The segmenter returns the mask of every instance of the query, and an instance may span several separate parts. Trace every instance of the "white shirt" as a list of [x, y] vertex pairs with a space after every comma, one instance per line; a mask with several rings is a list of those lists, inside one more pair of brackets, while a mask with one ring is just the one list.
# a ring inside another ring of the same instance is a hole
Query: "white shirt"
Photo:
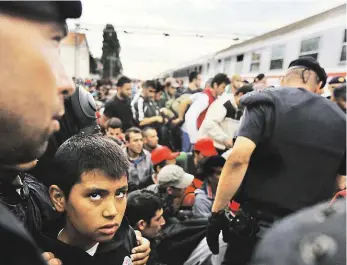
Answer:
[[190, 96], [192, 103], [190, 107], [185, 115], [185, 121], [181, 128], [184, 132], [188, 133], [190, 140], [191, 144], [195, 144], [198, 138], [198, 135], [197, 120], [200, 114], [207, 108], [208, 108], [209, 102], [209, 98], [207, 94], [200, 92], [194, 94]]

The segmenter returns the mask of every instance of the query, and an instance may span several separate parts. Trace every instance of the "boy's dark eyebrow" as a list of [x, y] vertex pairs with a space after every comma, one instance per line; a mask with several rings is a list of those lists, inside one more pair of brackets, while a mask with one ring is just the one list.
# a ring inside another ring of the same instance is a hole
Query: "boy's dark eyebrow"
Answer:
[[89, 187], [91, 188], [87, 188], [86, 191], [88, 193], [90, 193], [97, 192], [106, 194], [110, 192], [108, 190], [96, 187]]
[[126, 185], [122, 187], [118, 189], [116, 190], [118, 191], [127, 191], [128, 189], [128, 185]]

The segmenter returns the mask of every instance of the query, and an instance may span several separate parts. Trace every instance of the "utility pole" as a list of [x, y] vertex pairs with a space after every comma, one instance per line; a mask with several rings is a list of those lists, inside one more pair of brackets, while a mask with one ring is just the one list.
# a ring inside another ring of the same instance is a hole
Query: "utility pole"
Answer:
[[78, 79], [79, 77], [79, 49], [78, 36], [80, 29], [80, 25], [81, 24], [77, 23], [74, 25], [76, 26], [75, 31], [75, 38], [74, 42], [75, 42], [74, 64], [75, 68], [74, 70], [75, 78]]

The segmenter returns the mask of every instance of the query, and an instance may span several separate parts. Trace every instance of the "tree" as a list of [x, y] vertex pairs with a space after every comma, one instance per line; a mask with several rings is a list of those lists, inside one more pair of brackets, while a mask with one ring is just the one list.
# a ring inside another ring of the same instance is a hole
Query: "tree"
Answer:
[[121, 74], [123, 69], [121, 61], [119, 56], [121, 48], [118, 38], [117, 34], [114, 28], [111, 24], [107, 24], [103, 31], [103, 45], [102, 49], [103, 53], [102, 54], [101, 61], [103, 65], [103, 78], [109, 78], [116, 77]]

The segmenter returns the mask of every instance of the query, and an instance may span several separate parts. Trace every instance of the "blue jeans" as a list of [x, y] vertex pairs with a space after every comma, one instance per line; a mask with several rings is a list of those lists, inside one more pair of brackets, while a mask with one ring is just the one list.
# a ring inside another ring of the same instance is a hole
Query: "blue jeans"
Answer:
[[190, 139], [188, 133], [187, 133], [182, 130], [181, 129], [182, 135], [182, 152], [191, 152], [192, 150], [192, 146], [190, 142]]

